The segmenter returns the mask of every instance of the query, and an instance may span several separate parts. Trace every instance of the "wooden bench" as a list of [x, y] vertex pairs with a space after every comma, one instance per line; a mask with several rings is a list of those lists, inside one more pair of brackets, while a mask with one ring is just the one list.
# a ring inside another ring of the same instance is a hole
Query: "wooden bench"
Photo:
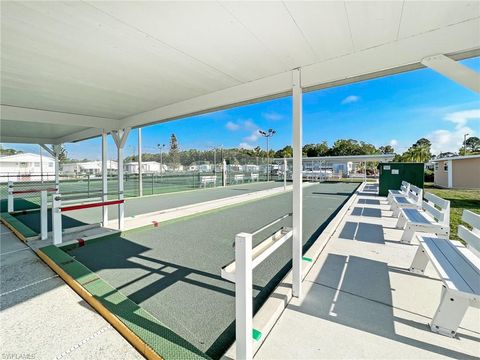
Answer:
[[388, 194], [387, 199], [390, 205], [392, 203], [393, 199], [393, 197], [398, 196], [406, 196], [408, 193], [410, 189], [410, 183], [406, 182], [407, 181], [402, 181], [401, 185], [400, 190], [388, 190]]
[[467, 247], [458, 241], [443, 239], [428, 235], [417, 235], [419, 246], [410, 268], [410, 272], [423, 274], [428, 263], [431, 262], [443, 283], [443, 287], [440, 302], [430, 325], [432, 331], [449, 336], [454, 336], [469, 306], [480, 307], [480, 215], [464, 209], [462, 220], [472, 226], [472, 231], [461, 225], [458, 229], [458, 236], [467, 243]]
[[425, 199], [422, 203], [421, 209], [416, 209], [410, 208], [400, 209], [400, 215], [396, 227], [404, 230], [401, 240], [402, 243], [410, 244], [416, 232], [431, 233], [444, 238], [448, 238], [450, 230], [450, 202], [439, 197], [429, 193], [425, 193]]
[[234, 176], [234, 182], [237, 183], [242, 182], [243, 184], [244, 180], [244, 175], [242, 174], [237, 174], [235, 175]]
[[216, 186], [217, 178], [217, 176], [215, 175], [211, 176], [201, 176], [200, 179], [200, 184], [205, 188], [206, 188], [208, 184], [212, 184], [215, 186]]
[[250, 179], [252, 182], [255, 181], [259, 181], [259, 174], [257, 173], [251, 173], [250, 178]]
[[399, 213], [400, 213], [400, 209], [405, 208], [412, 208], [414, 209], [421, 208], [423, 192], [421, 188], [409, 184], [408, 190], [406, 195], [393, 195], [391, 203], [392, 215], [394, 217], [398, 217]]

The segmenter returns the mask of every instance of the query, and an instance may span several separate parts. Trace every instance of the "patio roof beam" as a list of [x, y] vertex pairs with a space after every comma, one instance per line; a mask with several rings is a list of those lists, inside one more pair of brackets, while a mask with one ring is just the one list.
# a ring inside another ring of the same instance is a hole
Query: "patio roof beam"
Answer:
[[477, 93], [480, 93], [480, 73], [477, 72], [444, 55], [443, 54], [427, 57], [422, 60], [422, 64], [443, 75], [453, 81]]
[[1, 105], [1, 109], [0, 111], [2, 120], [20, 121], [40, 123], [59, 125], [76, 126], [82, 126], [96, 128], [100, 128], [114, 129], [119, 127], [119, 121], [114, 119], [99, 117], [50, 111], [27, 108], [5, 105]]

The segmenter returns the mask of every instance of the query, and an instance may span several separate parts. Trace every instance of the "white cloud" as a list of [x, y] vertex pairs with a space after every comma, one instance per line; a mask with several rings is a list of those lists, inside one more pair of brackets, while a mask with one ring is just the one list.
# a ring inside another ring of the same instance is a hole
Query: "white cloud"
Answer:
[[250, 119], [248, 119], [243, 121], [243, 127], [247, 130], [253, 130], [257, 131], [259, 129], [258, 125], [257, 125]]
[[394, 139], [392, 139], [391, 141], [390, 139], [389, 145], [393, 146], [391, 147], [395, 147], [399, 144], [398, 140]]
[[340, 102], [343, 104], [347, 104], [356, 102], [360, 100], [360, 97], [355, 95], [352, 95], [348, 96]]
[[239, 148], [250, 150], [254, 149], [254, 147], [252, 145], [245, 142], [243, 142], [239, 144]]
[[267, 113], [263, 113], [262, 116], [265, 119], [271, 121], [278, 121], [284, 118], [284, 116], [275, 112], [269, 112]]
[[475, 132], [471, 128], [467, 127], [457, 127], [455, 130], [451, 131], [443, 129], [436, 130], [426, 136], [430, 140], [432, 144], [431, 150], [433, 154], [438, 154], [442, 152], [458, 152], [462, 145], [464, 139], [464, 135], [468, 133], [471, 136], [473, 136]]
[[[431, 150], [433, 154], [438, 154], [442, 152], [458, 152], [463, 144], [465, 134], [469, 134], [469, 136], [476, 136], [476, 131], [468, 126], [467, 125], [473, 121], [480, 121], [480, 109], [472, 109], [470, 110], [464, 110], [448, 113], [444, 116], [444, 120], [448, 121], [455, 124], [455, 128], [453, 130], [441, 129], [436, 130], [426, 135], [426, 136], [432, 143]], [[479, 129], [476, 126], [474, 128]]]
[[237, 124], [231, 121], [228, 121], [225, 126], [228, 130], [232, 131], [236, 131], [236, 130], [240, 129], [240, 125]]
[[247, 142], [255, 142], [259, 139], [260, 135], [259, 136], [258, 130], [256, 130], [252, 132], [251, 135], [248, 136], [243, 138], [244, 141]]
[[480, 120], [480, 109], [473, 109], [471, 110], [459, 111], [447, 114], [445, 117], [445, 120], [455, 123], [457, 128], [464, 126], [469, 121], [476, 120]]

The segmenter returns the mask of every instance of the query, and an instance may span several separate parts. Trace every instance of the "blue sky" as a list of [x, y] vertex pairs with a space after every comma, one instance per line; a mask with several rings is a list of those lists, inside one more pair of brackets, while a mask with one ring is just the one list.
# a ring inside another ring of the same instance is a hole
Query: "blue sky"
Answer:
[[[303, 144], [316, 143], [326, 140], [330, 146], [336, 139], [351, 138], [368, 142], [377, 146], [391, 144], [397, 152], [403, 152], [420, 137], [426, 137], [431, 140], [433, 153], [444, 151], [458, 151], [465, 133], [480, 136], [480, 97], [471, 91], [428, 69], [423, 69], [410, 72], [339, 87], [306, 93], [303, 99]], [[278, 99], [192, 117], [143, 128], [143, 152], [154, 152], [157, 143], [167, 144], [172, 133], [176, 134], [181, 149], [207, 149], [213, 147], [239, 147], [252, 148], [258, 145], [265, 148], [265, 139], [258, 137], [258, 129], [274, 128], [278, 133], [271, 139], [271, 148], [279, 149], [292, 143], [291, 97]], [[100, 139], [93, 139], [79, 143], [65, 145], [70, 158], [100, 159]], [[137, 152], [137, 131], [133, 130], [127, 142], [125, 153], [130, 155]], [[466, 60], [461, 62], [480, 73], [480, 58]], [[38, 145], [11, 146], [25, 151], [38, 152]], [[110, 138], [109, 158], [116, 158], [114, 144]]]

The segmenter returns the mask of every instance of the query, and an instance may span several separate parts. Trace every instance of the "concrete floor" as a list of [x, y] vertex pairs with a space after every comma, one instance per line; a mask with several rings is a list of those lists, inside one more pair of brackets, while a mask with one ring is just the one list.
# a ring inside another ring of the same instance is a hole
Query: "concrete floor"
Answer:
[[35, 255], [33, 251], [18, 239], [5, 227], [1, 224], [0, 251], [0, 346], [2, 358], [17, 359], [143, 359], [141, 355], [97, 313], [73, 291]]
[[334, 358], [377, 359], [431, 359], [436, 358], [478, 359], [480, 355], [480, 308], [469, 308], [455, 339], [432, 333], [428, 325], [439, 303], [442, 284], [430, 264], [425, 276], [413, 275], [407, 271], [417, 247], [416, 245], [404, 245], [399, 243], [402, 231], [395, 229], [396, 219], [392, 218], [386, 199], [375, 196], [373, 192], [367, 190], [359, 194], [325, 248], [303, 282], [304, 296], [300, 299], [293, 298], [257, 353], [256, 359], [330, 359]]

